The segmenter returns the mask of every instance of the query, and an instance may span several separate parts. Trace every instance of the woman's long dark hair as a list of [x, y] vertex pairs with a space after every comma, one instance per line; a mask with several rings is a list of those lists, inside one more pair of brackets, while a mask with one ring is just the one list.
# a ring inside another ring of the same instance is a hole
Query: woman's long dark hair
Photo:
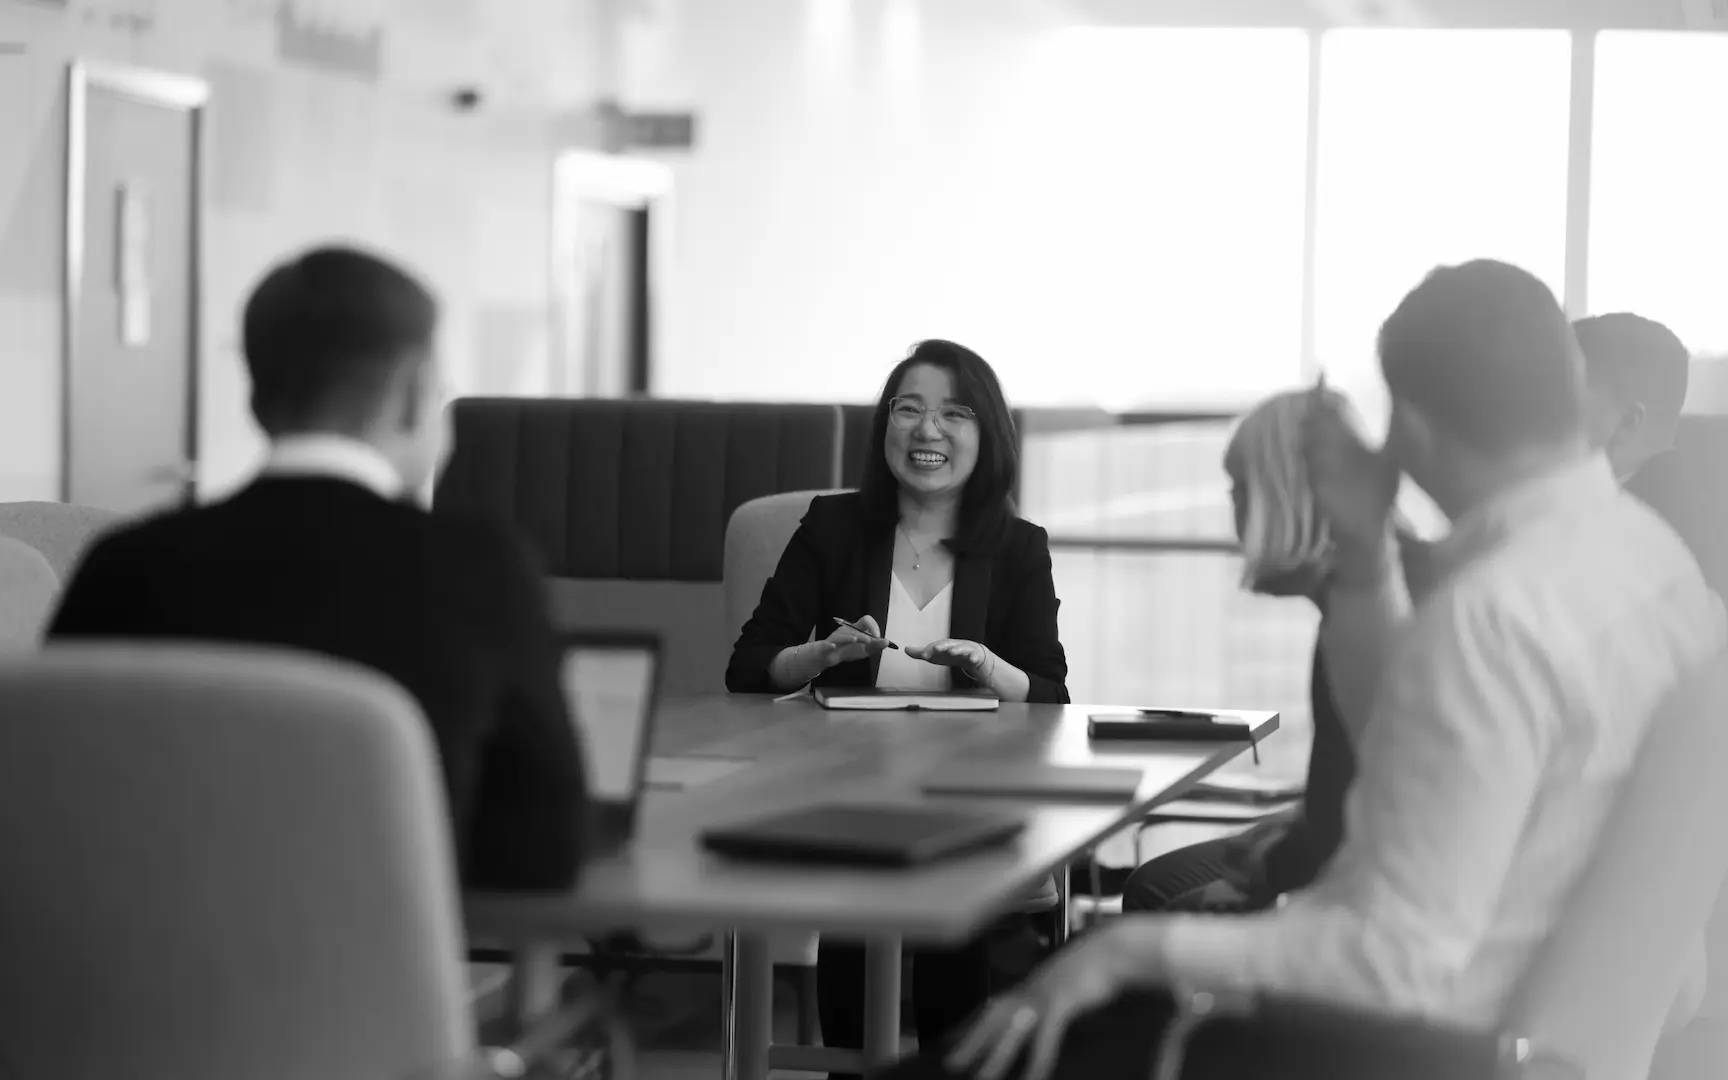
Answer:
[[970, 407], [977, 417], [979, 443], [977, 463], [963, 490], [957, 532], [944, 543], [954, 553], [990, 553], [1000, 544], [1015, 513], [1013, 495], [1018, 479], [1018, 449], [1014, 422], [995, 372], [981, 356], [958, 344], [940, 339], [918, 343], [907, 357], [896, 366], [886, 380], [872, 420], [870, 452], [861, 487], [861, 498], [872, 527], [891, 531], [899, 522], [899, 485], [886, 460], [884, 449], [891, 403], [908, 369], [920, 364], [934, 366], [950, 374], [957, 403]]

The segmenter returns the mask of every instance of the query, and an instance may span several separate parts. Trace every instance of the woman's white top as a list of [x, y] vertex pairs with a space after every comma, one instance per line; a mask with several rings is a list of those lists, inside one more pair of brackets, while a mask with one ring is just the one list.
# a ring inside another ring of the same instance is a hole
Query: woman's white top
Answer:
[[902, 648], [882, 651], [876, 684], [878, 688], [903, 690], [946, 691], [951, 688], [950, 668], [909, 658], [904, 650], [911, 647], [920, 647], [950, 636], [953, 585], [951, 580], [923, 609], [919, 608], [897, 574], [891, 574], [889, 607], [883, 635]]
[[[901, 646], [901, 650], [886, 650], [882, 653], [876, 684], [878, 688], [902, 690], [947, 691], [952, 687], [951, 668], [908, 658], [903, 650], [909, 647], [919, 647], [951, 636], [952, 580], [923, 609], [919, 609], [896, 573], [891, 578], [889, 609], [883, 635]], [[1053, 876], [1019, 898], [1018, 910], [1031, 912], [1047, 910], [1057, 905], [1058, 895]]]

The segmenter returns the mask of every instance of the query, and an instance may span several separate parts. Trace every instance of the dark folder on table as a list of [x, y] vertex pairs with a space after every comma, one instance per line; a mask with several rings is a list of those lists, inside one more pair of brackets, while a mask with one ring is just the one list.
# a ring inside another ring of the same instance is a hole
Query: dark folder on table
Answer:
[[915, 867], [1004, 842], [1024, 830], [1022, 816], [939, 807], [863, 804], [823, 804], [709, 829], [701, 837], [706, 848], [734, 858], [769, 861], [895, 867]]

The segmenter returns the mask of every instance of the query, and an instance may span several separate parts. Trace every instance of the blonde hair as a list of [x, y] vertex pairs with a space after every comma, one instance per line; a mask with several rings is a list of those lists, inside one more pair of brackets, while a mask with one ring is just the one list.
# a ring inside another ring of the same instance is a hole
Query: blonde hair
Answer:
[[1308, 479], [1302, 445], [1302, 423], [1313, 389], [1282, 392], [1262, 402], [1242, 418], [1233, 434], [1226, 458], [1236, 462], [1246, 504], [1241, 539], [1244, 557], [1243, 588], [1252, 589], [1270, 579], [1297, 571], [1323, 569], [1331, 547], [1327, 526], [1320, 513]]

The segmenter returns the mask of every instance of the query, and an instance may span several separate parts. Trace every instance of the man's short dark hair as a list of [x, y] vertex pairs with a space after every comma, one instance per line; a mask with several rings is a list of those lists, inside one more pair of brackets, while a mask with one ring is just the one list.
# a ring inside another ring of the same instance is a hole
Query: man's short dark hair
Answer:
[[1527, 271], [1498, 261], [1480, 260], [1436, 269], [1406, 297], [1380, 331], [1379, 350], [1384, 378], [1394, 397], [1408, 402], [1448, 432], [1481, 452], [1496, 453], [1561, 441], [1582, 432], [1585, 382], [1582, 361], [1566, 317], [1550, 289]]
[[1680, 415], [1687, 395], [1691, 357], [1687, 347], [1671, 329], [1656, 321], [1629, 313], [1616, 313], [1582, 319], [1573, 325], [1575, 334], [1584, 356], [1590, 381], [1607, 387], [1622, 405], [1643, 404], [1651, 424], [1664, 428], [1674, 426]]
[[310, 251], [274, 268], [252, 292], [243, 315], [243, 349], [252, 381], [252, 409], [261, 426], [272, 435], [304, 430], [357, 430], [376, 417], [391, 380], [401, 365], [423, 356], [431, 348], [437, 323], [437, 303], [429, 291], [405, 271], [375, 256], [351, 248], [325, 247]]

